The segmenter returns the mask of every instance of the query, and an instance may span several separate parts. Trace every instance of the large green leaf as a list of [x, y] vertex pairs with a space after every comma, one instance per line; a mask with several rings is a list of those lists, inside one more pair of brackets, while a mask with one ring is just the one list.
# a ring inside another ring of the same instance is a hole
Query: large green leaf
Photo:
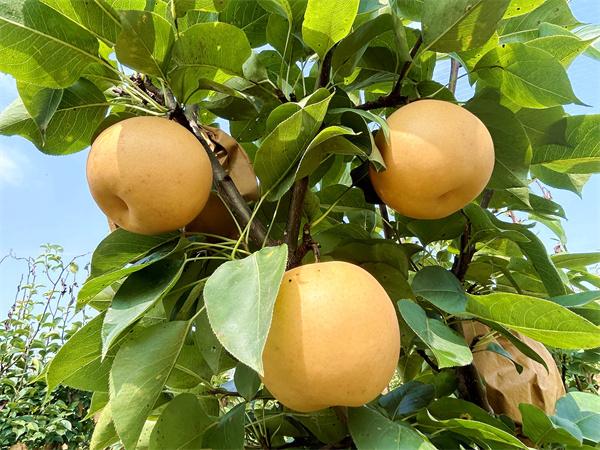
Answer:
[[520, 43], [512, 43], [497, 47], [487, 53], [477, 64], [474, 69], [479, 77], [488, 84], [497, 88], [509, 99], [520, 106], [531, 108], [544, 108], [573, 103], [580, 103], [573, 91], [567, 74], [562, 64], [546, 51]]
[[393, 25], [392, 15], [387, 14], [382, 14], [373, 19], [366, 22], [343, 39], [335, 49], [333, 55], [332, 62], [332, 66], [334, 77], [337, 75], [344, 77], [351, 75], [357, 64], [373, 39], [383, 33], [390, 30]]
[[169, 68], [169, 78], [177, 96], [184, 100], [193, 90], [197, 89], [198, 80], [202, 78], [211, 79], [219, 73], [242, 75], [244, 62], [249, 58], [252, 52], [247, 37], [241, 29], [227, 23], [214, 22], [197, 24], [181, 32], [172, 47], [172, 55]]
[[177, 396], [167, 404], [157, 421], [150, 438], [149, 450], [160, 450], [169, 448], [174, 449], [182, 449], [203, 448], [202, 443], [202, 439], [205, 429], [213, 422], [208, 416], [195, 395], [184, 393]]
[[47, 128], [52, 118], [59, 106], [64, 93], [64, 89], [56, 89], [40, 87], [26, 82], [17, 82], [17, 87], [20, 99], [28, 114], [35, 123], [40, 131], [42, 145], [44, 142]]
[[571, 421], [581, 431], [583, 438], [594, 443], [600, 443], [600, 396], [587, 392], [578, 392], [572, 391], [557, 401], [556, 406], [556, 416], [553, 417]]
[[[48, 106], [38, 105], [47, 112], [37, 116], [37, 122], [31, 117], [22, 101], [18, 99], [9, 105], [0, 115], [0, 134], [9, 135], [20, 135], [31, 141], [42, 152], [55, 155], [63, 155], [79, 151], [89, 146], [93, 133], [104, 117], [108, 108], [108, 104], [103, 94], [94, 84], [87, 80], [81, 79], [68, 88], [64, 89], [60, 103], [46, 125], [48, 117]], [[41, 133], [39, 125], [42, 115], [42, 124], [45, 124], [45, 135]]]
[[510, 4], [505, 13], [504, 18], [506, 19], [527, 14], [537, 8], [547, 0], [511, 0]]
[[90, 33], [48, 6], [36, 0], [3, 0], [0, 4], [0, 71], [8, 73], [18, 80], [46, 87], [57, 88], [70, 86], [77, 80], [88, 65], [95, 62], [102, 62], [98, 56], [99, 45], [97, 39]]
[[556, 267], [573, 269], [580, 268], [586, 268], [584, 267], [600, 263], [600, 252], [591, 252], [589, 253], [561, 253], [550, 256], [556, 266]]
[[401, 300], [397, 303], [400, 313], [407, 324], [415, 333], [430, 349], [436, 358], [439, 368], [469, 365], [472, 361], [472, 354], [463, 337], [458, 334], [439, 320], [428, 318], [424, 310], [415, 302], [408, 300]]
[[385, 417], [378, 412], [366, 406], [348, 409], [348, 426], [354, 442], [359, 450], [368, 450], [372, 449], [385, 450], [437, 450], [424, 436], [407, 424], [403, 422], [395, 422]]
[[501, 221], [488, 211], [486, 213], [495, 226], [501, 229], [511, 231], [516, 231], [524, 235], [528, 241], [518, 241], [517, 243], [522, 252], [528, 257], [543, 283], [546, 290], [550, 296], [565, 295], [567, 291], [560, 273], [548, 255], [544, 245], [536, 234], [519, 223], [510, 223]]
[[[146, 248], [146, 250], [136, 258], [129, 251], [135, 252], [142, 250], [144, 244], [151, 242], [160, 243], [159, 238], [137, 241], [133, 239], [131, 247], [127, 248], [127, 244], [123, 243], [121, 239], [126, 239], [126, 235], [120, 234], [114, 239], [109, 240], [110, 236], [104, 241], [112, 241], [105, 244], [108, 244], [102, 247], [103, 252], [116, 247], [118, 242], [124, 244], [125, 252], [120, 258], [113, 258], [111, 262], [123, 261], [121, 265], [115, 267], [111, 270], [104, 271], [95, 276], [93, 269], [91, 276], [86, 281], [78, 293], [78, 304], [82, 305], [86, 303], [103, 290], [115, 282], [120, 280], [130, 274], [140, 270], [170, 255], [179, 248], [180, 240], [169, 240], [163, 241], [163, 244], [153, 248], [153, 251], [143, 257], [145, 253], [149, 252], [150, 248]], [[135, 260], [133, 264], [126, 263]]]
[[588, 115], [566, 117], [566, 137], [567, 145], [546, 145], [535, 148], [532, 163], [541, 164], [552, 170], [578, 174], [595, 173], [600, 172], [600, 143], [597, 137], [600, 132], [600, 114]]
[[[539, 25], [544, 22], [560, 25], [567, 28], [580, 24], [573, 15], [567, 0], [544, 0], [546, 1], [534, 0], [539, 6], [527, 14], [510, 18], [502, 23], [501, 30], [501, 34], [506, 41], [511, 41], [527, 39], [529, 36], [537, 37]], [[518, 0], [522, 3], [533, 3], [533, 0]]]
[[261, 191], [269, 192], [269, 200], [276, 200], [282, 197], [294, 181], [294, 168], [311, 141], [315, 136], [322, 122], [332, 95], [325, 89], [319, 89], [301, 104], [301, 108], [286, 119], [280, 122], [263, 140], [255, 156], [254, 167], [257, 175], [261, 181]]
[[322, 61], [327, 52], [338, 42], [348, 35], [358, 11], [359, 0], [329, 0], [325, 2], [318, 0], [308, 0], [307, 6], [302, 27], [302, 35], [304, 40], [317, 54]]
[[202, 442], [202, 448], [208, 448], [218, 450], [244, 449], [244, 444], [245, 404], [242, 403], [235, 406], [224, 415], [220, 417], [218, 421], [210, 425], [205, 431]]
[[532, 150], [527, 136], [522, 126], [511, 111], [498, 103], [491, 95], [490, 91], [485, 91], [467, 103], [466, 108], [478, 117], [485, 124], [491, 135], [494, 143], [495, 157], [495, 164], [489, 186], [496, 189], [525, 186], [532, 156]]
[[414, 276], [412, 283], [412, 289], [415, 295], [420, 296], [447, 313], [454, 314], [465, 313], [466, 299], [465, 293], [458, 279], [452, 273], [440, 266], [430, 266], [422, 269]]
[[538, 48], [547, 52], [554, 56], [565, 68], [568, 68], [575, 58], [582, 53], [589, 47], [590, 43], [589, 41], [584, 41], [574, 36], [555, 35], [553, 36], [546, 36], [535, 39], [528, 42], [528, 46]]
[[114, 351], [111, 352], [101, 361], [101, 331], [104, 314], [100, 314], [75, 333], [61, 348], [51, 362], [46, 373], [46, 378], [49, 392], [61, 384], [84, 390], [95, 391], [106, 391], [108, 387], [108, 376], [114, 357]]
[[40, 0], [72, 21], [104, 41], [112, 47], [116, 41], [117, 35], [120, 29], [120, 21], [118, 15], [106, 1], [102, 0], [83, 1], [79, 0]]
[[227, 2], [226, 8], [219, 13], [219, 20], [233, 25], [243, 30], [253, 48], [259, 47], [266, 44], [266, 28], [269, 15], [267, 11], [260, 6], [260, 2], [256, 1], [235, 0], [231, 0]]
[[498, 23], [503, 16], [511, 0], [424, 0], [422, 14], [423, 40], [428, 49], [440, 52], [448, 52], [466, 50], [482, 46], [488, 41], [495, 31]]
[[96, 421], [90, 443], [90, 450], [103, 450], [119, 441], [119, 437], [116, 431], [112, 419], [111, 406], [109, 402], [102, 410], [99, 417]]
[[122, 30], [118, 36], [115, 47], [117, 57], [121, 63], [137, 71], [166, 79], [166, 67], [169, 62], [170, 52], [174, 39], [174, 32], [169, 22], [153, 12], [132, 10], [121, 12]]
[[547, 144], [566, 144], [566, 126], [565, 113], [563, 108], [561, 106], [541, 110], [525, 108], [521, 109], [515, 113], [516, 117], [523, 126], [526, 132], [532, 146], [535, 147]]
[[425, 422], [439, 428], [446, 429], [480, 443], [487, 443], [485, 447], [494, 448], [514, 448], [529, 449], [520, 440], [511, 433], [505, 431], [505, 427], [499, 428], [488, 423], [470, 419], [462, 418], [455, 418], [440, 420], [435, 417], [430, 413], [425, 411], [428, 416]]
[[102, 337], [103, 357], [107, 353], [111, 346], [120, 335], [163, 297], [174, 285], [181, 275], [186, 261], [181, 257], [164, 259], [130, 275], [120, 287], [116, 293], [106, 314], [102, 328]]
[[496, 322], [550, 346], [568, 349], [594, 348], [600, 346], [600, 329], [587, 320], [554, 302], [533, 297], [508, 293], [496, 293], [482, 296], [468, 295], [467, 312], [481, 318]]
[[176, 322], [160, 323], [147, 328], [138, 330], [130, 335], [116, 354], [111, 371], [110, 382], [110, 394], [114, 424], [123, 444], [127, 450], [135, 448], [147, 418], [162, 390], [166, 381], [174, 366], [189, 330], [190, 322], [177, 321]]
[[204, 290], [204, 297], [210, 324], [220, 342], [236, 358], [259, 373], [263, 374], [262, 354], [270, 327], [274, 305], [285, 270], [287, 258], [287, 248], [285, 244], [277, 247], [266, 247], [243, 259], [227, 262], [219, 267], [207, 281]]
[[582, 442], [582, 436], [581, 432], [573, 423], [567, 422], [567, 427], [562, 426], [561, 421], [553, 421], [546, 413], [536, 406], [532, 404], [520, 403], [519, 408], [522, 415], [523, 427], [523, 433], [535, 443], [536, 447], [540, 447], [544, 444], [557, 443], [576, 446], [580, 446]]
[[549, 186], [570, 191], [580, 196], [585, 185], [589, 180], [592, 174], [573, 174], [557, 172], [541, 164], [531, 165], [531, 175]]

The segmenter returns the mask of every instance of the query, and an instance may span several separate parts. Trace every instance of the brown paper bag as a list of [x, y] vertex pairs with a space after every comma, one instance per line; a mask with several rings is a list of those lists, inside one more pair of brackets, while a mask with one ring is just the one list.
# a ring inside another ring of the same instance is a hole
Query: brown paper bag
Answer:
[[[494, 340], [511, 354], [514, 361], [524, 367], [521, 375], [517, 371], [515, 365], [508, 359], [496, 353], [485, 350], [473, 352], [473, 363], [486, 387], [487, 397], [490, 404], [495, 413], [507, 415], [517, 423], [521, 423], [522, 418], [518, 407], [520, 403], [527, 403], [535, 405], [549, 414], [554, 414], [556, 401], [565, 394], [559, 370], [552, 356], [544, 345], [530, 338], [516, 333], [517, 337], [523, 341], [544, 359], [548, 367], [548, 373], [542, 365], [523, 354], [509, 341], [503, 337], [499, 337]], [[475, 321], [464, 321], [461, 326], [467, 343], [471, 344], [475, 338], [487, 334], [490, 330], [487, 326]]]
[[210, 134], [211, 141], [218, 143], [221, 148], [218, 147], [214, 149], [220, 163], [231, 178], [243, 197], [247, 200], [257, 200], [259, 196], [259, 191], [257, 182], [257, 178], [249, 158], [242, 146], [232, 137], [220, 129], [207, 126], [203, 126]]

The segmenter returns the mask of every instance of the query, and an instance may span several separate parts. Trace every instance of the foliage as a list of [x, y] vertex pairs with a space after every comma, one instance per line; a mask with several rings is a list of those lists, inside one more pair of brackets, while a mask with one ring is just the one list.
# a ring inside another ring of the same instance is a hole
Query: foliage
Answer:
[[[581, 53], [597, 59], [597, 29], [577, 22], [566, 0], [263, 0], [95, 1], [0, 0], [0, 69], [17, 78], [20, 97], [0, 115], [0, 134], [25, 136], [46, 154], [67, 154], [84, 149], [102, 129], [119, 120], [137, 115], [169, 116], [194, 132], [203, 143], [211, 135], [203, 125], [224, 126], [251, 154], [263, 195], [250, 207], [226, 189], [227, 177], [215, 175], [216, 187], [245, 230], [238, 241], [192, 233], [140, 236], [118, 229], [102, 240], [93, 255], [90, 276], [78, 294], [77, 304], [100, 312], [62, 346], [45, 374], [47, 383], [94, 391], [92, 411], [102, 411], [90, 447], [103, 448], [119, 441], [127, 448], [163, 448], [168, 445], [217, 448], [352, 445], [362, 448], [526, 448], [515, 435], [522, 432], [537, 447], [557, 445], [590, 448], [600, 440], [585, 424], [599, 421], [598, 395], [565, 397], [553, 417], [529, 405], [522, 406], [523, 428], [482, 408], [482, 385], [469, 373], [473, 350], [458, 333], [460, 319], [478, 318], [493, 329], [482, 341], [502, 333], [530, 357], [538, 356], [509, 331], [517, 331], [556, 348], [567, 386], [597, 391], [600, 279], [589, 267], [600, 260], [598, 253], [568, 254], [561, 207], [552, 200], [548, 187], [580, 193], [585, 183], [600, 167], [597, 146], [599, 115], [568, 116], [563, 106], [578, 103], [565, 69]], [[317, 242], [323, 259], [347, 260], [364, 267], [382, 283], [397, 306], [403, 337], [397, 387], [384, 397], [362, 407], [299, 414], [280, 406], [260, 384], [261, 355], [281, 274], [287, 265], [310, 262]], [[371, 133], [377, 128], [388, 134], [383, 118], [402, 105], [425, 97], [460, 103], [484, 122], [493, 137], [497, 160], [491, 181], [480, 198], [449, 218], [427, 221], [402, 217], [378, 202], [366, 177], [368, 163], [378, 170], [385, 168]], [[537, 222], [555, 233], [562, 252], [551, 256], [531, 228]], [[467, 76], [474, 90], [467, 102], [458, 102], [453, 92], [458, 77]], [[432, 81], [435, 68], [452, 66], [448, 84]], [[501, 346], [485, 348], [506, 356]], [[468, 377], [477, 389], [464, 389]], [[225, 382], [234, 367], [235, 379]]]
[[91, 418], [84, 420], [90, 405], [90, 394], [63, 386], [49, 392], [43, 377], [44, 367], [70, 336], [86, 322], [87, 318], [84, 312], [77, 312], [75, 304], [80, 270], [77, 263], [79, 258], [75, 258], [68, 262], [63, 258], [61, 246], [44, 244], [42, 254], [36, 258], [19, 258], [11, 254], [2, 259], [27, 264], [27, 271], [22, 277], [18, 286], [14, 302], [0, 328], [0, 445], [4, 448], [17, 443], [25, 444], [30, 448], [58, 448], [64, 443], [70, 448], [85, 448], [91, 437], [93, 426]]

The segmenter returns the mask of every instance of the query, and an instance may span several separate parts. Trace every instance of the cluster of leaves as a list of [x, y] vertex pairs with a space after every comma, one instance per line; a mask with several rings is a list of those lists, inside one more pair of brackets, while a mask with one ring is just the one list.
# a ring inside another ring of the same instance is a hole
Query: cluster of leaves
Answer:
[[[598, 368], [600, 278], [587, 267], [600, 261], [600, 253], [550, 255], [531, 228], [535, 222], [548, 227], [564, 245], [563, 209], [546, 194], [537, 196], [535, 183], [578, 193], [600, 166], [595, 140], [600, 126], [599, 115], [568, 116], [562, 106], [578, 102], [565, 70], [580, 53], [598, 59], [597, 28], [578, 23], [565, 0], [254, 0], [90, 0], [0, 0], [0, 69], [16, 77], [20, 97], [0, 115], [0, 133], [24, 135], [46, 154], [66, 154], [85, 149], [98, 132], [118, 120], [141, 114], [198, 113], [199, 123], [226, 126], [251, 156], [263, 194], [253, 208], [253, 220], [267, 224], [270, 241], [296, 244], [296, 237], [284, 234], [296, 184], [302, 179], [309, 185], [299, 213], [321, 248], [321, 258], [350, 261], [368, 270], [381, 282], [397, 306], [403, 339], [398, 372], [402, 384], [370, 404], [344, 413], [331, 409], [300, 415], [279, 405], [261, 385], [262, 355], [275, 299], [288, 257], [287, 245], [259, 247], [246, 240], [247, 228], [238, 241], [187, 233], [143, 237], [118, 229], [101, 242], [93, 256], [90, 276], [78, 295], [78, 307], [93, 307], [100, 313], [63, 346], [45, 372], [49, 390], [61, 385], [94, 392], [89, 414], [101, 413], [90, 446], [98, 449], [119, 441], [127, 448], [219, 448], [350, 445], [350, 440], [360, 448], [524, 448], [510, 419], [493, 416], [476, 405], [456, 398], [458, 369], [470, 365], [473, 351], [457, 331], [460, 319], [477, 318], [537, 362], [541, 357], [509, 331], [517, 331], [563, 352], [563, 362], [581, 358], [583, 378]], [[496, 169], [483, 196], [457, 213], [438, 221], [412, 220], [377, 206], [365, 177], [367, 164], [384, 169], [370, 131], [378, 127], [388, 133], [384, 118], [401, 104], [429, 97], [457, 103], [453, 90], [458, 73], [446, 85], [433, 80], [434, 68], [451, 60], [454, 70], [461, 65], [475, 93], [463, 106], [483, 120], [495, 141]], [[600, 419], [596, 394], [568, 394], [552, 417], [531, 405], [522, 406], [523, 432], [538, 447], [557, 443], [585, 449], [600, 440], [592, 425]], [[498, 344], [485, 349], [510, 357]], [[232, 367], [235, 379], [223, 383]]]
[[84, 420], [90, 403], [89, 393], [62, 386], [50, 392], [46, 387], [43, 370], [52, 357], [73, 334], [84, 325], [87, 318], [83, 313], [76, 313], [75, 306], [78, 267], [75, 260], [66, 263], [62, 257], [62, 248], [55, 245], [44, 245], [42, 254], [36, 258], [20, 258], [10, 255], [2, 259], [13, 258], [27, 265], [27, 271], [18, 285], [14, 304], [0, 327], [0, 445], [3, 449], [20, 442], [30, 448], [60, 448], [64, 443], [70, 448], [84, 448], [89, 441], [93, 430], [92, 419]]

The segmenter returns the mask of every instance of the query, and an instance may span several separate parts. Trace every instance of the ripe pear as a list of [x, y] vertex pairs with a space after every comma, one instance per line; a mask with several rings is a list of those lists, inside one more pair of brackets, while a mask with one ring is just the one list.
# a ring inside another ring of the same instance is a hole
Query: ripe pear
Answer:
[[149, 235], [172, 231], [184, 226], [197, 216], [208, 200], [212, 183], [212, 172], [210, 160], [204, 149], [191, 132], [175, 122], [160, 117], [136, 117], [124, 120], [107, 128], [94, 140], [87, 162], [87, 178], [92, 196], [105, 214], [120, 227], [132, 232]]
[[415, 219], [439, 219], [458, 211], [478, 196], [489, 182], [494, 166], [494, 146], [491, 135], [481, 120], [464, 108], [448, 102], [436, 100], [421, 100], [409, 104], [392, 113], [387, 120], [390, 132], [389, 143], [381, 130], [376, 136], [375, 141], [382, 154], [387, 170], [378, 172], [371, 168], [370, 177], [373, 185], [380, 198], [389, 206], [401, 214]]
[[211, 192], [207, 202], [200, 214], [188, 224], [186, 226], [186, 231], [211, 234], [231, 238], [238, 236], [239, 232], [233, 217], [223, 202], [215, 192]]
[[296, 411], [309, 412], [332, 406], [359, 406], [374, 399], [388, 384], [394, 373], [400, 351], [400, 334], [395, 309], [385, 290], [372, 275], [358, 266], [346, 262], [330, 261], [297, 267], [285, 273], [276, 301], [271, 326], [263, 353], [264, 373], [263, 381], [268, 390], [284, 405]]

